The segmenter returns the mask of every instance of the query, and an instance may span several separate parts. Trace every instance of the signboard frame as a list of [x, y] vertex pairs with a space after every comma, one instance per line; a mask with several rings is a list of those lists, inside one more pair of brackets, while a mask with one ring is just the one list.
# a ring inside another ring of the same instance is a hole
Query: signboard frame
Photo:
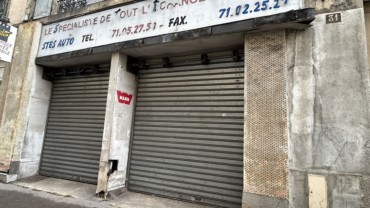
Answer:
[[301, 9], [302, 4], [301, 0], [254, 0], [250, 1], [240, 0], [228, 1], [230, 0], [170, 0], [164, 1], [154, 0], [147, 0], [118, 7], [63, 21], [43, 26], [42, 31], [41, 40], [37, 57], [41, 57], [69, 52], [89, 48], [155, 36], [180, 32], [202, 28], [210, 26], [219, 25], [260, 17], [273, 15], [293, 10]]

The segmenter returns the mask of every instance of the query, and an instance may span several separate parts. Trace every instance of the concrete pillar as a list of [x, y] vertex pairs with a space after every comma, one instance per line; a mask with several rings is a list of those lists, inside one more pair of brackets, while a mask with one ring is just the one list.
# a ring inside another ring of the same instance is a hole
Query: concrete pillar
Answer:
[[[128, 71], [127, 60], [127, 56], [119, 53], [112, 54], [110, 77], [105, 122], [104, 129], [102, 151], [100, 163], [97, 191], [97, 193], [103, 192], [107, 194], [107, 192], [125, 187], [128, 165], [129, 149], [132, 130], [132, 124], [135, 106], [137, 82], [136, 75]], [[117, 170], [111, 170], [116, 166]]]
[[244, 166], [244, 182], [243, 207], [249, 208], [260, 207], [276, 207], [274, 208], [288, 207], [288, 194], [287, 165], [288, 159], [287, 150], [288, 146], [287, 139], [286, 71], [286, 36], [284, 30], [275, 31], [247, 34], [245, 41], [245, 106]]
[[39, 44], [39, 39], [41, 32], [41, 23], [35, 22], [20, 25], [15, 47], [9, 79], [8, 88], [6, 93], [3, 116], [0, 128], [0, 171], [12, 174], [17, 174], [21, 177], [33, 175], [37, 173], [44, 135], [48, 108], [50, 96], [51, 84], [46, 81], [41, 79], [42, 75], [42, 68], [36, 66], [35, 61]]
[[41, 157], [46, 130], [48, 111], [51, 97], [52, 83], [43, 79], [42, 80], [43, 69], [40, 67], [35, 67], [35, 66], [28, 69], [33, 71], [33, 84], [31, 90], [31, 96], [29, 108], [28, 113], [28, 119], [27, 123], [26, 132], [22, 144], [20, 163], [18, 175], [18, 178], [23, 178], [36, 175], [38, 172], [41, 160]]

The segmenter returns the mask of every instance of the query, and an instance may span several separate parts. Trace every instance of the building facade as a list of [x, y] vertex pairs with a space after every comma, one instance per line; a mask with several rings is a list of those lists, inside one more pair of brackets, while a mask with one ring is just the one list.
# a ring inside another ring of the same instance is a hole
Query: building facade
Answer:
[[9, 21], [19, 28], [12, 63], [5, 66], [4, 75], [7, 85], [1, 84], [0, 171], [3, 181], [9, 181], [39, 175], [97, 184], [96, 194], [124, 189], [222, 207], [370, 207], [370, 104], [368, 42], [369, 26], [368, 3], [360, 1], [308, 1], [288, 0], [252, 1], [170, 0], [166, 1], [150, 0], [139, 1], [123, 0], [89, 1], [83, 0], [39, 0], [35, 1], [10, 1]]

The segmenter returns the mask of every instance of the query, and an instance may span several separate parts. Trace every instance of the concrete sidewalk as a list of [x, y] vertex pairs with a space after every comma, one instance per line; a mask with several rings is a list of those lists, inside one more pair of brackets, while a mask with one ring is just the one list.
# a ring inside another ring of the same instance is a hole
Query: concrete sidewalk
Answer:
[[[120, 195], [110, 197], [106, 200], [95, 196], [95, 192], [96, 186], [94, 185], [87, 184], [64, 180], [39, 176], [36, 176], [20, 180], [11, 184], [5, 184], [8, 188], [12, 186], [18, 186], [13, 188], [19, 191], [22, 190], [37, 195], [40, 191], [45, 194], [44, 199], [47, 194], [61, 196], [65, 198], [68, 198], [77, 205], [88, 207], [109, 207], [132, 208], [206, 208], [206, 206], [169, 199], [127, 191]], [[24, 189], [28, 187], [28, 190]]]

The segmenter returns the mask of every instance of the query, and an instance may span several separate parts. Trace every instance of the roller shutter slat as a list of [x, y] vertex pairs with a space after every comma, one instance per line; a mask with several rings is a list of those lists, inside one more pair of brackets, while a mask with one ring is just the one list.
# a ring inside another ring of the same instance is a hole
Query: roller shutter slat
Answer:
[[88, 103], [94, 103], [101, 102], [106, 103], [106, 98], [71, 98], [65, 99], [67, 98], [62, 98], [58, 99], [54, 98], [51, 102], [52, 105], [56, 103], [61, 104], [69, 104], [69, 103], [74, 105], [78, 104], [79, 105], [86, 105]]
[[[134, 155], [141, 156], [146, 156], [160, 158], [165, 158], [180, 159], [192, 161], [206, 162], [213, 163], [226, 164], [240, 166], [240, 162], [238, 160], [232, 159], [228, 159], [213, 157], [202, 156], [196, 155], [187, 155], [179, 153], [175, 154], [168, 153], [164, 152], [160, 153], [154, 152], [146, 152], [133, 150], [132, 154]], [[243, 158], [239, 158], [237, 159], [241, 159]]]
[[243, 118], [243, 114], [239, 113], [233, 113], [227, 112], [223, 113], [213, 112], [144, 112], [146, 111], [142, 112], [140, 111], [135, 113], [139, 116], [170, 116], [189, 117], [199, 117], [218, 118]]
[[78, 153], [62, 152], [55, 152], [52, 150], [48, 150], [46, 149], [42, 152], [45, 153], [42, 158], [47, 158], [58, 157], [63, 158], [64, 161], [67, 157], [70, 161], [71, 160], [74, 158], [81, 159], [81, 163], [82, 162], [86, 159], [87, 160], [91, 160], [96, 161], [96, 155], [90, 155], [82, 153]]
[[82, 162], [88, 164], [96, 164], [98, 165], [99, 163], [100, 162], [92, 159], [84, 158], [65, 157], [56, 155], [46, 155], [42, 158], [45, 160], [47, 159], [52, 160], [62, 161], [67, 160], [74, 162], [80, 163]]
[[67, 91], [71, 92], [85, 90], [106, 90], [107, 88], [107, 86], [105, 85], [100, 85], [96, 86], [84, 86], [68, 87], [64, 87], [66, 86], [59, 88], [54, 88], [53, 92], [63, 92]]
[[193, 123], [179, 122], [175, 123], [171, 122], [164, 122], [158, 121], [154, 122], [146, 121], [135, 121], [135, 126], [155, 127], [159, 127], [166, 126], [164, 127], [183, 128], [202, 129], [206, 128], [209, 129], [218, 129], [235, 130], [239, 130], [244, 126], [239, 125], [229, 124], [223, 124], [203, 123]]
[[[74, 123], [70, 122], [66, 122], [64, 121], [63, 123], [63, 120], [59, 120], [58, 122], [49, 121], [48, 124], [51, 127], [74, 127], [77, 125]], [[95, 124], [93, 123], [84, 123], [83, 119], [82, 121], [81, 119], [81, 123], [78, 124], [79, 127], [93, 128], [97, 128], [101, 127], [102, 123]]]
[[244, 64], [240, 62], [235, 62], [233, 63], [224, 63], [220, 64], [204, 65], [197, 65], [189, 66], [175, 67], [170, 69], [166, 68], [155, 69], [149, 70], [141, 70], [140, 73], [141, 75], [152, 74], [168, 73], [175, 72], [180, 72], [199, 71], [211, 70], [224, 69], [228, 69], [243, 68]]
[[[243, 183], [242, 179], [237, 179], [225, 176], [220, 176], [208, 174], [200, 173], [187, 172], [187, 177], [196, 179], [203, 180], [218, 182], [224, 184], [231, 184], [239, 186]], [[137, 165], [132, 170], [131, 168], [132, 171], [149, 172], [153, 172], [158, 174], [179, 176], [183, 177], [183, 171], [179, 170], [164, 169], [158, 168], [149, 167]]]
[[141, 79], [141, 83], [169, 83], [176, 82], [181, 81], [179, 82], [193, 81], [197, 81], [202, 80], [200, 81], [205, 81], [212, 80], [210, 81], [220, 80], [239, 79], [243, 79], [244, 73], [223, 74], [210, 74], [195, 76], [178, 76], [180, 77], [175, 76], [171, 76], [170, 72], [168, 77], [161, 78]]
[[79, 103], [75, 103], [71, 102], [73, 103], [52, 103], [51, 106], [54, 107], [78, 107], [82, 108], [87, 107], [103, 107], [103, 109], [106, 105], [106, 102], [97, 102]]
[[177, 122], [183, 123], [185, 122], [190, 123], [194, 122], [195, 123], [202, 123], [221, 124], [239, 124], [243, 125], [243, 123], [244, 119], [226, 118], [225, 118], [221, 120], [216, 120], [211, 118], [197, 117], [160, 117], [150, 116], [152, 117], [138, 116], [136, 114], [135, 119], [137, 121], [157, 121], [162, 122], [160, 121]]
[[150, 153], [148, 152], [158, 152], [162, 153], [165, 152], [170, 154], [173, 153], [177, 153], [183, 155], [196, 155], [200, 157], [204, 157], [223, 158], [237, 160], [239, 160], [243, 157], [238, 153], [234, 153], [216, 152], [212, 152], [199, 150], [187, 149], [171, 149], [164, 147], [159, 147], [147, 146], [141, 145], [143, 146], [137, 146], [132, 150], [144, 152]]
[[[58, 99], [60, 98], [67, 99], [65, 98], [70, 99], [79, 98], [77, 99], [85, 98], [89, 99], [90, 98], [94, 98], [92, 99], [99, 98], [106, 98], [107, 94], [108, 93], [102, 92], [98, 94], [80, 94], [72, 95], [74, 94], [62, 95], [52, 95], [52, 99]], [[84, 102], [86, 101], [82, 99], [81, 101]]]
[[165, 180], [152, 180], [142, 177], [136, 177], [133, 183], [134, 184], [138, 186], [142, 186], [164, 190], [181, 193], [186, 193], [190, 195], [199, 196], [211, 197], [219, 199], [222, 199], [227, 201], [236, 202], [241, 201], [236, 197], [231, 197], [227, 195], [220, 193], [208, 192], [206, 188], [200, 189], [187, 189], [178, 184], [168, 182], [167, 184]]
[[204, 80], [197, 81], [171, 82], [151, 83], [140, 83], [139, 81], [139, 88], [159, 87], [173, 87], [192, 86], [202, 86], [217, 85], [221, 85], [234, 84], [232, 85], [244, 83], [244, 81], [241, 77], [240, 79], [236, 79], [216, 80], [212, 80], [202, 81]]
[[195, 139], [219, 141], [228, 141], [241, 142], [239, 136], [220, 135], [202, 134], [179, 133], [164, 132], [152, 131], [151, 131], [134, 131], [134, 135], [137, 136], [148, 136], [161, 137], [178, 138], [191, 139]]
[[240, 172], [236, 171], [237, 172], [232, 172], [228, 170], [212, 169], [202, 168], [195, 166], [185, 166], [180, 164], [174, 163], [155, 163], [151, 161], [136, 160], [132, 160], [131, 163], [132, 164], [131, 168], [133, 169], [137, 167], [143, 167], [160, 168], [164, 170], [168, 169], [169, 170], [176, 170], [181, 171], [184, 173], [196, 173], [203, 174], [206, 176], [212, 175], [213, 176], [222, 176], [230, 178], [239, 180], [242, 182], [243, 178], [242, 174]]
[[237, 136], [241, 136], [243, 135], [243, 131], [239, 129], [240, 130], [228, 130], [220, 129], [222, 130], [214, 129], [208, 129], [204, 128], [202, 129], [182, 128], [178, 128], [158, 127], [152, 127], [144, 126], [142, 127], [138, 125], [136, 125], [134, 129], [136, 131], [155, 131], [160, 132], [179, 133], [197, 133], [201, 134], [218, 135], [226, 135]]
[[203, 140], [195, 138], [192, 139], [186, 138], [185, 139], [172, 137], [165, 137], [145, 136], [134, 136], [135, 141], [153, 142], [164, 143], [184, 144], [210, 145], [214, 146], [231, 147], [237, 148], [241, 148], [243, 144], [240, 142], [221, 140]]
[[82, 111], [80, 110], [87, 111], [97, 111], [104, 112], [105, 110], [105, 106], [101, 106], [97, 107], [95, 106], [81, 107], [77, 107], [61, 106], [54, 106], [52, 105], [50, 109], [50, 110], [55, 111]]
[[[154, 184], [158, 184], [165, 185], [173, 187], [180, 187], [184, 189], [190, 189], [194, 191], [200, 191], [198, 192], [217, 194], [230, 197], [237, 196], [238, 196], [239, 192], [239, 190], [233, 191], [235, 190], [229, 190], [226, 188], [214, 188], [214, 187], [201, 184], [197, 183], [190, 183], [191, 180], [187, 179], [189, 180], [183, 179], [187, 177], [172, 177], [170, 176], [166, 179], [157, 174], [152, 174], [150, 178], [148, 175], [142, 176], [140, 174], [136, 174], [133, 178], [134, 180], [153, 183]], [[174, 181], [170, 180], [173, 179]]]
[[160, 78], [179, 77], [189, 76], [193, 76], [206, 75], [206, 76], [215, 75], [235, 74], [239, 73], [243, 74], [245, 70], [241, 67], [237, 68], [223, 68], [219, 69], [215, 68], [206, 70], [198, 70], [200, 69], [193, 70], [189, 70], [165, 72], [161, 73], [143, 74], [139, 74], [139, 78], [142, 80], [148, 79], [153, 80]]
[[185, 96], [177, 95], [179, 96], [169, 97], [138, 97], [137, 100], [138, 104], [142, 103], [140, 102], [165, 102], [163, 101], [170, 102], [188, 102], [190, 101], [199, 102], [203, 101], [206, 102], [215, 101], [213, 102], [224, 101], [243, 101], [244, 97], [242, 96]]
[[67, 142], [59, 143], [54, 140], [52, 140], [47, 142], [46, 142], [43, 144], [49, 146], [47, 147], [58, 148], [69, 148], [70, 150], [77, 149], [83, 149], [87, 151], [98, 151], [98, 153], [101, 149], [100, 145], [93, 144], [95, 145], [87, 144], [82, 144], [70, 143], [66, 141]]
[[138, 89], [138, 93], [144, 93], [153, 92], [151, 93], [158, 92], [180, 92], [195, 91], [199, 91], [218, 90], [228, 91], [231, 90], [244, 89], [244, 85], [242, 84], [237, 84], [235, 85], [224, 85], [204, 86], [193, 86], [173, 87], [167, 87], [147, 88], [140, 88]]
[[99, 125], [96, 127], [102, 126], [100, 125], [104, 124], [104, 120], [95, 120], [77, 119], [72, 119], [54, 118], [49, 118], [48, 123], [53, 123], [63, 125], [61, 124], [68, 123], [69, 125], [73, 125], [73, 126], [77, 124], [79, 125], [83, 124], [88, 125], [95, 125], [93, 124]]
[[103, 115], [85, 115], [87, 114], [79, 115], [75, 115], [57, 114], [59, 113], [53, 114], [49, 113], [49, 118], [53, 118], [66, 119], [85, 119], [90, 121], [99, 120], [104, 120], [105, 118], [105, 116]]
[[93, 146], [100, 146], [101, 140], [92, 141], [86, 140], [73, 140], [64, 138], [62, 139], [48, 137], [50, 138], [49, 140], [50, 142], [61, 143], [82, 145]]
[[173, 92], [144, 92], [138, 93], [138, 97], [142, 98], [143, 97], [171, 97], [176, 96], [176, 97], [180, 95], [183, 96], [234, 96], [232, 95], [236, 96], [240, 95], [243, 96], [244, 92], [243, 90], [232, 90], [228, 91], [193, 91]]
[[54, 97], [56, 95], [77, 95], [94, 94], [107, 94], [107, 89], [103, 89], [99, 90], [85, 90], [73, 91], [75, 90], [71, 91], [63, 91], [55, 92], [53, 93]]
[[191, 111], [198, 112], [243, 112], [243, 107], [136, 107], [136, 111], [139, 112], [152, 112], [150, 111], [159, 112], [187, 112]]
[[102, 85], [102, 83], [107, 82], [109, 81], [109, 77], [104, 74], [100, 75], [102, 76], [98, 75], [93, 75], [89, 77], [81, 78], [71, 77], [64, 79], [56, 79], [54, 82], [55, 85], [63, 84], [64, 83], [69, 83], [67, 84], [74, 83], [89, 83], [94, 82], [101, 83], [96, 85], [97, 86]]
[[143, 145], [155, 147], [163, 147], [177, 149], [181, 149], [198, 150], [214, 152], [235, 153], [233, 154], [242, 153], [242, 147], [232, 147], [234, 148], [229, 147], [225, 147], [206, 145], [191, 144], [171, 143], [161, 143], [157, 142], [141, 141], [134, 141], [133, 144], [136, 145]]

